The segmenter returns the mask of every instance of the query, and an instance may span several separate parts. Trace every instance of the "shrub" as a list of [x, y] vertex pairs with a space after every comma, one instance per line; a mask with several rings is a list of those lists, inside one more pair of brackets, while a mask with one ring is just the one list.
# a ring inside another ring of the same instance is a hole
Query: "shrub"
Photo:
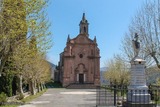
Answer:
[[25, 97], [24, 96], [22, 93], [20, 94], [16, 97], [16, 99], [21, 100]]
[[3, 91], [0, 95], [0, 105], [1, 105], [6, 102], [7, 102], [7, 96]]

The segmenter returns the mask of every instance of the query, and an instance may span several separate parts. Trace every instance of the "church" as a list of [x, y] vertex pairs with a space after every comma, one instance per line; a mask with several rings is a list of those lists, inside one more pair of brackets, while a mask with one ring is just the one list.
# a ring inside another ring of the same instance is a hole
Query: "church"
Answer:
[[71, 39], [69, 35], [68, 36], [66, 46], [64, 49], [64, 51], [60, 54], [59, 69], [59, 76], [60, 82], [61, 82], [63, 87], [66, 87], [74, 85], [84, 85], [86, 84], [94, 86], [99, 86], [100, 84], [100, 51], [97, 44], [96, 37], [92, 40], [89, 37], [89, 31], [88, 33], [89, 28], [89, 24], [87, 20], [86, 21], [85, 13], [83, 13], [82, 20], [80, 21], [79, 28], [79, 32], [78, 36], [72, 39]]

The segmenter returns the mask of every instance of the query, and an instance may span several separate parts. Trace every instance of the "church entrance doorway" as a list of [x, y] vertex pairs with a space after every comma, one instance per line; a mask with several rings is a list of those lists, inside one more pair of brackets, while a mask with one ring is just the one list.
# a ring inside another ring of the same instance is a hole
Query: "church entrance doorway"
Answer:
[[84, 83], [84, 74], [79, 74], [79, 83], [82, 84]]

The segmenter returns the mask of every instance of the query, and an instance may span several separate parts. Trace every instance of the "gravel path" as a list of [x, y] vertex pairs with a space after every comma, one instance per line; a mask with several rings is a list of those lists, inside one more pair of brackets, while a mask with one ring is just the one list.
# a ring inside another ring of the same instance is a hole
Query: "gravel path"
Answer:
[[47, 92], [46, 92], [41, 96], [33, 100], [33, 101], [26, 105], [18, 106], [21, 107], [96, 107], [96, 93], [94, 89], [66, 89], [61, 88], [57, 89], [48, 89]]

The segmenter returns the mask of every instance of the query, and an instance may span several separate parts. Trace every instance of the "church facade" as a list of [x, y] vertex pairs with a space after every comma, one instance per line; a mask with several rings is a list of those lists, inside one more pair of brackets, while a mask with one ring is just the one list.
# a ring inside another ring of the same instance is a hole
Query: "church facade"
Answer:
[[60, 81], [62, 83], [63, 87], [66, 87], [73, 84], [91, 84], [95, 86], [99, 86], [100, 84], [100, 51], [97, 44], [96, 37], [92, 40], [89, 38], [89, 34], [88, 30], [89, 24], [85, 17], [85, 13], [83, 13], [82, 20], [81, 20], [79, 25], [80, 29], [78, 36], [72, 39], [68, 36], [67, 42], [63, 52], [60, 55], [59, 69]]

